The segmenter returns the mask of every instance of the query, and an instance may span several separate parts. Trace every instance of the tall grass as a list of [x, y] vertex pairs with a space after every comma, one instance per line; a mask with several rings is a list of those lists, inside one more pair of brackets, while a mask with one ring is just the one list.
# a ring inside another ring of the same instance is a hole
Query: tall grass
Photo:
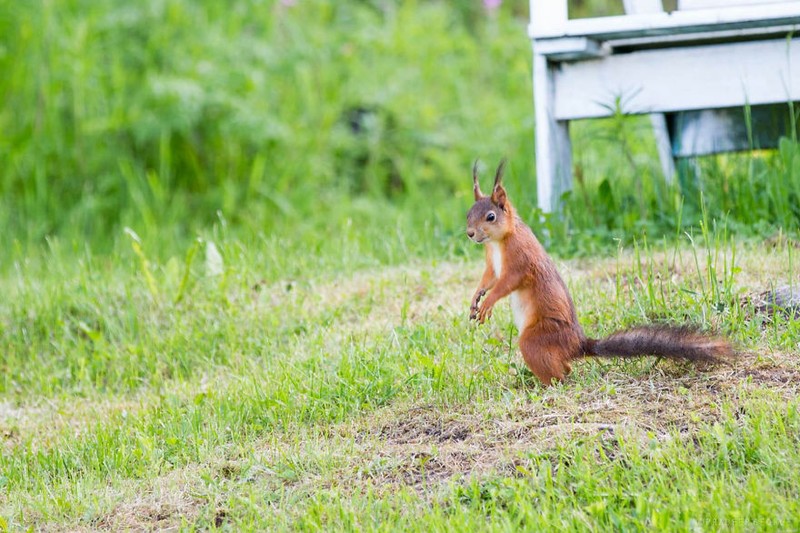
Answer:
[[[525, 35], [526, 1], [514, 0], [491, 12], [478, 1], [335, 2], [242, 0], [224, 4], [187, 0], [16, 2], [0, 0], [0, 209], [0, 245], [7, 250], [39, 246], [47, 237], [97, 251], [130, 245], [122, 229], [129, 226], [149, 244], [151, 254], [164, 259], [185, 253], [195, 238], [223, 228], [248, 242], [287, 249], [316, 250], [321, 257], [343, 249], [351, 262], [395, 262], [412, 255], [462, 254], [463, 213], [469, 203], [468, 168], [477, 156], [491, 165], [504, 154], [512, 160], [507, 182], [524, 218], [544, 229], [536, 210], [529, 44]], [[646, 120], [621, 117], [575, 125], [576, 188], [565, 200], [564, 216], [544, 220], [555, 253], [584, 255], [615, 249], [616, 239], [677, 234], [700, 223], [702, 212], [697, 192], [667, 187], [659, 173], [652, 137]], [[777, 153], [711, 158], [702, 162], [697, 191], [702, 190], [711, 219], [726, 216], [735, 233], [760, 234], [798, 229], [798, 144], [785, 139]], [[573, 13], [580, 16], [619, 10], [615, 2], [573, 2]], [[387, 239], [402, 244], [387, 248]]]
[[[169, 229], [178, 237], [214, 223], [221, 212], [229, 223], [258, 232], [316, 229], [354, 219], [364, 207], [357, 198], [409, 208], [422, 198], [444, 199], [464, 188], [464, 165], [478, 154], [496, 160], [502, 153], [526, 151], [532, 122], [530, 114], [507, 103], [508, 99], [528, 103], [528, 56], [517, 52], [522, 39], [522, 23], [503, 11], [472, 32], [458, 14], [442, 3], [406, 2], [399, 5], [350, 2], [298, 2], [291, 7], [278, 2], [241, 1], [230, 6], [212, 2], [140, 1], [62, 2], [3, 3], [3, 106], [0, 122], [5, 125], [0, 186], [6, 206], [6, 234], [33, 241], [50, 234], [80, 235], [100, 244], [127, 224], [143, 234]], [[429, 203], [415, 213], [429, 220], [453, 214]], [[373, 220], [384, 210], [369, 206]], [[520, 158], [519, 167], [533, 164]]]

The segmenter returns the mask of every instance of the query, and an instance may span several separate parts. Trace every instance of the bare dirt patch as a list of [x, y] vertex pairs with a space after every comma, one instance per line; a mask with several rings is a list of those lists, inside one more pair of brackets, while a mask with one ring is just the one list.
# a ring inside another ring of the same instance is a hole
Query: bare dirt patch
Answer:
[[[400, 409], [391, 408], [364, 419], [354, 426], [344, 425], [337, 431], [342, 438], [357, 437], [361, 445], [352, 462], [382, 465], [365, 472], [358, 481], [367, 478], [374, 485], [391, 491], [391, 487], [404, 486], [428, 492], [450, 480], [493, 473], [513, 473], [519, 465], [524, 469], [532, 456], [547, 454], [578, 440], [595, 439], [602, 447], [612, 449], [618, 436], [642, 442], [668, 440], [676, 436], [691, 439], [699, 427], [720, 421], [726, 414], [726, 405], [737, 405], [742, 398], [756, 392], [764, 392], [786, 401], [796, 397], [800, 391], [800, 368], [792, 366], [793, 356], [777, 354], [764, 361], [748, 355], [732, 366], [719, 366], [704, 372], [674, 364], [655, 365], [647, 374], [633, 375], [622, 369], [609, 369], [600, 386], [589, 389], [565, 385], [544, 390], [540, 398], [521, 394], [510, 404], [469, 405], [451, 406], [415, 405]], [[340, 486], [348, 484], [348, 465], [339, 474]]]
[[800, 370], [795, 368], [779, 367], [769, 367], [765, 368], [756, 368], [742, 369], [734, 374], [752, 380], [753, 384], [761, 386], [768, 386], [772, 388], [783, 388], [782, 386], [796, 390], [800, 387]]
[[[516, 475], [519, 471], [516, 467], [524, 463], [526, 455], [540, 453], [557, 446], [560, 441], [571, 438], [605, 438], [614, 434], [618, 427], [612, 424], [560, 422], [544, 422], [544, 425], [517, 423], [501, 420], [495, 421], [485, 426], [475, 426], [475, 415], [462, 415], [460, 420], [433, 426], [418, 423], [417, 436], [425, 436], [406, 443], [406, 439], [379, 441], [369, 448], [389, 467], [373, 471], [367, 477], [371, 484], [381, 490], [393, 490], [393, 487], [402, 486], [425, 492], [433, 492], [448, 481], [496, 473]], [[442, 435], [459, 434], [459, 440], [442, 440]], [[403, 420], [397, 427], [407, 428], [412, 424]], [[472, 427], [472, 431], [466, 432], [464, 427]]]
[[432, 412], [430, 408], [420, 407], [409, 410], [408, 416], [385, 425], [378, 430], [378, 436], [391, 444], [416, 444], [428, 442], [442, 443], [463, 441], [470, 437], [476, 428], [476, 423], [472, 421], [453, 419], [443, 419], [439, 417], [438, 413]]

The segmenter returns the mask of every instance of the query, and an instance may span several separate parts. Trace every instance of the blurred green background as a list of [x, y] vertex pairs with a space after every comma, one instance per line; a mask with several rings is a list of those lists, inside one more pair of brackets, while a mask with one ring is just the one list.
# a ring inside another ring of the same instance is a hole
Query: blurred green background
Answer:
[[[786, 139], [778, 152], [723, 156], [702, 160], [700, 181], [688, 192], [669, 187], [663, 181], [647, 119], [623, 117], [575, 124], [573, 132], [576, 184], [559, 218], [541, 217], [536, 208], [531, 53], [526, 33], [528, 2], [504, 0], [495, 10], [480, 0], [437, 1], [433, 0], [241, 0], [222, 2], [206, 0], [0, 0], [0, 246], [19, 254], [54, 240], [102, 254], [124, 242], [123, 227], [130, 227], [148, 244], [149, 252], [162, 259], [184, 248], [198, 235], [223, 230], [237, 240], [325, 256], [351, 250], [350, 260], [382, 264], [417, 256], [445, 257], [465, 253], [464, 214], [470, 203], [470, 168], [475, 157], [484, 160], [486, 179], [501, 156], [511, 159], [506, 182], [522, 216], [544, 236], [550, 249], [561, 256], [598, 254], [644, 234], [675, 236], [699, 223], [702, 202], [712, 218], [723, 219], [740, 236], [759, 236], [796, 231], [800, 218], [797, 195], [800, 185], [800, 152], [794, 140]], [[573, 17], [621, 13], [621, 1], [585, 0], [571, 3]]]

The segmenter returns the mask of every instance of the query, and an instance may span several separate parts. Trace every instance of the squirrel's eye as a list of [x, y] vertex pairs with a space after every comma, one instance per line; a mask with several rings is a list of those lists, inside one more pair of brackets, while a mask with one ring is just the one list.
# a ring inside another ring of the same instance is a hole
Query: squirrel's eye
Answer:
[[486, 220], [490, 222], [491, 222], [495, 221], [496, 217], [495, 213], [493, 212], [489, 212], [486, 217]]

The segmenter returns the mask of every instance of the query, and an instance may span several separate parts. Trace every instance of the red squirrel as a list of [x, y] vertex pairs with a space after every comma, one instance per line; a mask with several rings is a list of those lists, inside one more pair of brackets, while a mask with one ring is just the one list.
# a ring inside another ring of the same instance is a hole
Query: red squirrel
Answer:
[[467, 234], [470, 239], [485, 246], [486, 268], [471, 302], [470, 319], [483, 323], [491, 316], [494, 305], [502, 298], [509, 296], [515, 324], [519, 332], [519, 344], [526, 366], [546, 385], [562, 380], [571, 372], [571, 362], [585, 356], [655, 356], [699, 362], [722, 362], [734, 353], [728, 340], [705, 335], [690, 327], [675, 327], [663, 325], [640, 326], [614, 333], [604, 339], [591, 339], [586, 337], [578, 321], [575, 308], [567, 287], [557, 271], [555, 265], [531, 230], [516, 213], [502, 184], [505, 160], [497, 167], [492, 193], [488, 197], [480, 191], [476, 161], [473, 167], [473, 189], [475, 202], [467, 214]]

